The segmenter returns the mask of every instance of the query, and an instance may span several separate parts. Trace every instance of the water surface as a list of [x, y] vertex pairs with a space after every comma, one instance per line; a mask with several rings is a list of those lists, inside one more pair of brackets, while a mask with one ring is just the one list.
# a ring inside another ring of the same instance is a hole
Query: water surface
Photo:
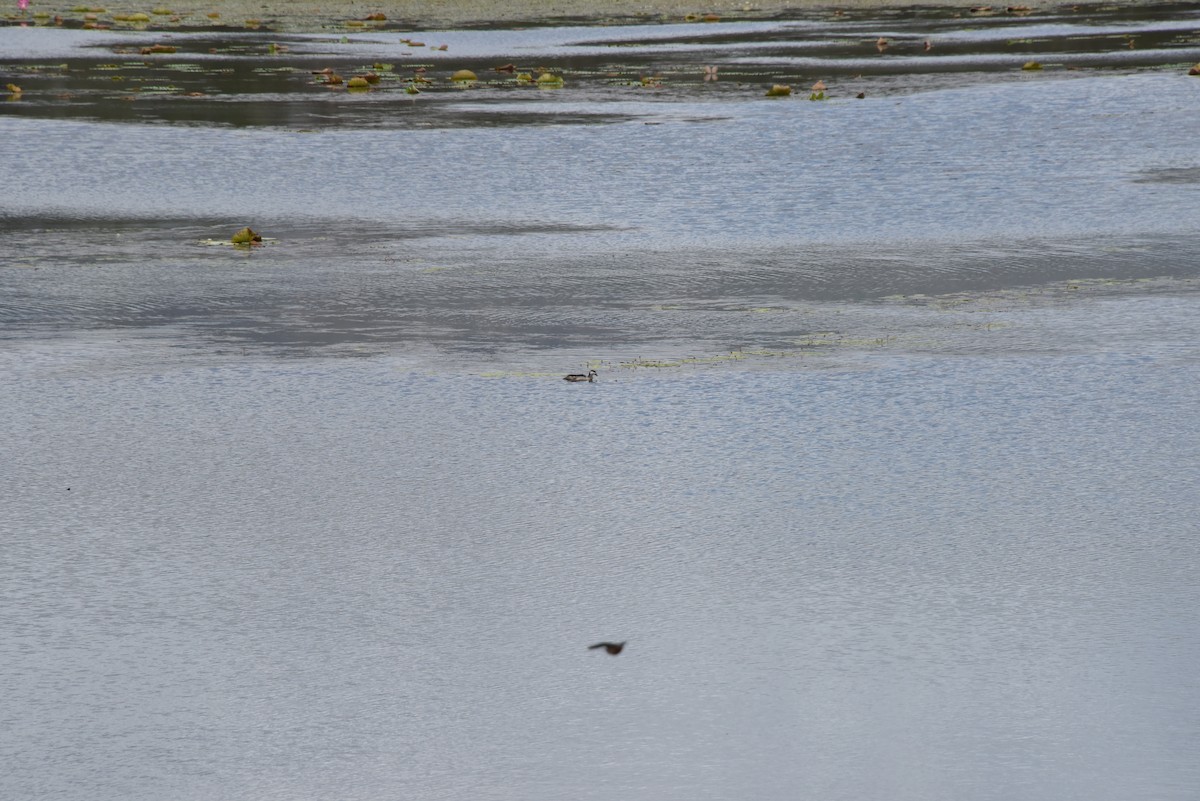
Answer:
[[[0, 595], [0, 797], [18, 799], [713, 799], [1185, 801], [1200, 783], [1198, 507], [1197, 102], [1195, 9], [955, 18], [942, 12], [689, 25], [424, 33], [449, 49], [404, 56], [397, 31], [331, 36], [216, 31], [110, 32], [0, 28], [0, 78], [25, 90], [0, 108], [9, 157], [0, 164]], [[316, 83], [312, 69], [362, 70], [387, 61], [379, 89], [354, 96]], [[564, 74], [563, 89], [543, 92], [490, 69], [509, 61]], [[246, 224], [268, 236], [261, 249], [215, 244]], [[598, 639], [630, 640], [617, 659], [585, 650]], [[403, 90], [421, 64], [436, 82], [414, 97]], [[466, 90], [445, 80], [462, 65], [485, 79]], [[573, 386], [560, 377], [592, 366], [601, 380]], [[142, 56], [139, 49], [169, 37], [178, 53]], [[792, 100], [762, 97], [778, 81], [796, 85]], [[830, 100], [806, 100], [816, 79], [827, 81]]]

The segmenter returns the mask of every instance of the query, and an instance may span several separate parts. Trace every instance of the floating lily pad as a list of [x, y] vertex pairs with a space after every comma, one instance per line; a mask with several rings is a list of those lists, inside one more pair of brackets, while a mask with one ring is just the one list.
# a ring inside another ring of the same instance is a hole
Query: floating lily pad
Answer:
[[1022, 70], [1029, 71], [1035, 71], [1043, 69], [1042, 65], [1036, 61], [1029, 61], [1022, 66]]
[[232, 236], [230, 241], [236, 245], [249, 245], [253, 243], [262, 243], [262, 235], [253, 231], [250, 227], [245, 227], [237, 232]]
[[766, 94], [767, 97], [783, 97], [790, 96], [792, 91], [790, 85], [782, 85], [776, 84], [769, 89]]
[[563, 86], [564, 82], [562, 77], [551, 73], [544, 73], [537, 78], [537, 85], [541, 88], [559, 88]]
[[357, 76], [350, 79], [346, 84], [348, 89], [357, 90], [364, 90], [369, 89], [370, 85], [367, 79], [361, 76]]
[[461, 83], [468, 82], [473, 82], [477, 81], [477, 76], [472, 70], [463, 69], [455, 72], [451, 77], [452, 81]]

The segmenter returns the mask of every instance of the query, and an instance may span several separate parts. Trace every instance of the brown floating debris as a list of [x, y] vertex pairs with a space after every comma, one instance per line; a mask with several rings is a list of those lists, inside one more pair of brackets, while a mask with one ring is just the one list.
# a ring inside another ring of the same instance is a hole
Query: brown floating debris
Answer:
[[168, 54], [177, 52], [177, 46], [158, 44], [141, 48], [140, 54], [144, 55], [153, 54]]
[[1194, 76], [1200, 76], [1200, 63], [1198, 63], [1190, 68], [1187, 75]]
[[364, 21], [386, 21], [387, 18], [385, 14], [381, 12], [376, 12], [366, 16]]
[[513, 74], [516, 70], [516, 66], [512, 63], [509, 63], [499, 66], [493, 68], [496, 72]]

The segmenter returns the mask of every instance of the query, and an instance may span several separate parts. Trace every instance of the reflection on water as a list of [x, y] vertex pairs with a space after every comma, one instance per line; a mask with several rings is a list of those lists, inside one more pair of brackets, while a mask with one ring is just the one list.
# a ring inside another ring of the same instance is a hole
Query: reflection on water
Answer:
[[[819, 79], [828, 83], [831, 97], [850, 98], [861, 92], [874, 97], [1026, 79], [1019, 66], [1036, 60], [1058, 77], [1165, 67], [1177, 69], [1200, 60], [1200, 16], [1191, 5], [1130, 10], [1114, 7], [1020, 15], [967, 15], [955, 9], [929, 9], [884, 17], [833, 16], [825, 12], [794, 20], [646, 26], [428, 32], [421, 44], [386, 29], [344, 36], [267, 33], [127, 32], [0, 28], [0, 77], [22, 86], [21, 102], [0, 106], [0, 114], [45, 118], [311, 128], [339, 127], [430, 128], [620, 122], [654, 118], [651, 109], [614, 111], [614, 104], [630, 101], [723, 103], [758, 96], [776, 82], [806, 87]], [[566, 90], [549, 93], [518, 77], [545, 71], [565, 78]], [[379, 80], [364, 92], [347, 91], [346, 83], [329, 84], [325, 70], [345, 77], [370, 74]], [[475, 105], [517, 105], [506, 112], [485, 115], [461, 105], [467, 96]], [[463, 67], [480, 77], [469, 88], [448, 79]], [[583, 108], [560, 114], [559, 101], [567, 100]], [[717, 81], [706, 81], [704, 67], [717, 67]]]

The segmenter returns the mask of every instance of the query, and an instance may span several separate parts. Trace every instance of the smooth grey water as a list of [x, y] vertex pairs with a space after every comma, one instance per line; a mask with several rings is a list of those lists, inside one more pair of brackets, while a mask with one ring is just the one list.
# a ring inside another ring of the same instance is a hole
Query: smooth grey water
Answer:
[[[384, 58], [396, 43], [290, 36], [295, 73], [249, 103], [227, 88], [203, 102], [237, 107], [205, 124], [180, 115], [182, 97], [119, 99], [97, 63], [153, 35], [0, 29], [0, 72], [20, 69], [27, 96], [0, 106], [0, 183], [0, 799], [95, 801], [313, 799], [844, 799], [848, 801], [1190, 801], [1200, 787], [1200, 492], [1200, 341], [1196, 124], [1200, 83], [1169, 63], [1194, 55], [1193, 15], [1116, 13], [1080, 21], [901, 19], [445, 33], [452, 52], [569, 66], [563, 91], [523, 93], [506, 85], [337, 97], [300, 76], [322, 59]], [[834, 87], [832, 101], [765, 101], [756, 82], [777, 80], [768, 60], [813, 58]], [[1037, 43], [1100, 67], [1029, 74], [1012, 69]], [[935, 35], [937, 62], [858, 48], [884, 32], [909, 46]], [[249, 223], [271, 240], [253, 251], [212, 244]], [[596, 77], [649, 70], [670, 79], [649, 91]], [[1135, 35], [1155, 42], [1133, 61], [1096, 43]], [[217, 34], [171, 34], [201, 61]], [[585, 650], [599, 639], [630, 640], [619, 658]], [[253, 57], [214, 56], [237, 83]], [[560, 377], [592, 366], [600, 382], [573, 386]], [[706, 85], [699, 67], [712, 60], [726, 77]]]
[[[482, 380], [410, 372], [388, 362], [310, 362], [98, 371], [89, 355], [17, 372], [0, 391], [7, 418], [4, 671], [3, 782], [6, 798], [597, 798], [1188, 799], [1196, 788], [1198, 618], [1195, 346], [1185, 360], [1135, 353], [1069, 357], [880, 359], [849, 369], [662, 375], [577, 387], [537, 378]], [[583, 650], [595, 638], [629, 639], [618, 659]]]

